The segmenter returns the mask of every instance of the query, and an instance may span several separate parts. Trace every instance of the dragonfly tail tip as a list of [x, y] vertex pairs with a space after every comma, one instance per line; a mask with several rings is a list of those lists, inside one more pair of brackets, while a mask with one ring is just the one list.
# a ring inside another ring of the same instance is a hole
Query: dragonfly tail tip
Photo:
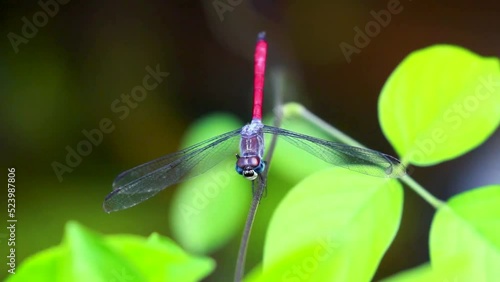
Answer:
[[257, 36], [258, 41], [263, 40], [265, 40], [266, 36], [266, 32], [264, 31], [262, 31], [258, 33], [258, 38]]

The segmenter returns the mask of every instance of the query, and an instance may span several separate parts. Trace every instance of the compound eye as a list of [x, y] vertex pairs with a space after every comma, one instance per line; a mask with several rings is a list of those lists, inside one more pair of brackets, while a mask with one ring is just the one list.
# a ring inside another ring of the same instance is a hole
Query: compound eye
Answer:
[[255, 180], [257, 178], [258, 174], [253, 170], [245, 170], [244, 172], [243, 170], [243, 175], [246, 179], [251, 180]]
[[241, 157], [238, 159], [237, 160], [237, 166], [238, 166], [242, 168], [255, 168], [259, 166], [261, 162], [260, 158], [257, 156], [244, 156], [246, 157]]
[[253, 166], [251, 167], [256, 167], [260, 165], [261, 161], [259, 157], [257, 156], [253, 156], [248, 159], [248, 165]]

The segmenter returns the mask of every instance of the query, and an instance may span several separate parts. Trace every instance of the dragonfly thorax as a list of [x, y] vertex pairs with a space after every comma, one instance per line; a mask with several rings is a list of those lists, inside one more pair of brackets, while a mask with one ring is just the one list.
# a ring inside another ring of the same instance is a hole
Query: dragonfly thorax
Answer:
[[246, 125], [241, 129], [240, 150], [240, 155], [237, 155], [236, 171], [247, 179], [252, 180], [256, 179], [259, 174], [264, 170], [265, 162], [261, 160], [264, 153], [264, 136], [262, 130], [264, 126], [259, 119], [253, 119], [251, 123]]
[[251, 156], [241, 156], [237, 155], [236, 170], [239, 174], [244, 176], [247, 180], [252, 180], [256, 179], [258, 175], [262, 172], [265, 166], [265, 164], [261, 159], [261, 158], [255, 155]]

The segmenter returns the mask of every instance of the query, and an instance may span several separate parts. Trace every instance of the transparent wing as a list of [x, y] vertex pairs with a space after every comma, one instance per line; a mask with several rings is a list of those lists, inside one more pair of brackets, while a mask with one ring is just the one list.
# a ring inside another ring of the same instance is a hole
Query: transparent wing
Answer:
[[397, 159], [389, 155], [373, 150], [350, 146], [345, 144], [328, 141], [297, 133], [283, 129], [270, 126], [264, 126], [263, 133], [278, 135], [282, 139], [306, 151], [328, 163], [371, 176], [396, 178], [406, 175], [406, 169], [402, 163]]
[[119, 210], [134, 206], [148, 199], [164, 189], [179, 182], [184, 181], [201, 174], [207, 171], [226, 158], [237, 153], [238, 144], [240, 133], [239, 129], [209, 139], [177, 152], [170, 154], [128, 170], [118, 175], [113, 184], [113, 190], [104, 200], [103, 207], [106, 212], [110, 212]]

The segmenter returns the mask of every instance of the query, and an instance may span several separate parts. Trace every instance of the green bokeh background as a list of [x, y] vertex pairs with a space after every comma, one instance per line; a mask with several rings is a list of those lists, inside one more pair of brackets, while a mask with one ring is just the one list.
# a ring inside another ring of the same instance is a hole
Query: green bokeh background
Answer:
[[[401, 2], [404, 8], [376, 37], [347, 63], [338, 46], [342, 41], [352, 44], [355, 26], [363, 26], [372, 19], [370, 11], [379, 11], [387, 6], [387, 1], [341, 2], [321, 1], [314, 3], [303, 1], [244, 1], [220, 19], [210, 1], [140, 1], [69, 1], [25, 44], [21, 44], [16, 54], [7, 36], [11, 32], [22, 35], [23, 17], [31, 18], [42, 8], [34, 1], [9, 1], [2, 3], [0, 29], [3, 36], [0, 45], [0, 140], [2, 181], [6, 181], [8, 167], [16, 167], [17, 263], [39, 251], [58, 244], [62, 239], [65, 222], [75, 220], [92, 229], [105, 234], [129, 233], [147, 236], [153, 232], [171, 236], [168, 223], [169, 203], [176, 188], [169, 189], [139, 206], [109, 215], [103, 212], [101, 205], [115, 176], [124, 170], [178, 149], [185, 132], [194, 121], [214, 112], [232, 113], [246, 123], [251, 112], [253, 53], [256, 32], [264, 29], [268, 31], [269, 47], [265, 113], [271, 113], [272, 100], [278, 86], [272, 75], [280, 72], [286, 76], [283, 88], [286, 101], [299, 101], [330, 123], [372, 148], [393, 154], [377, 123], [377, 97], [385, 80], [397, 64], [411, 51], [437, 43], [457, 44], [485, 56], [500, 56], [497, 35], [499, 3], [471, 6], [467, 1], [454, 1], [452, 6], [426, 1]], [[377, 273], [378, 278], [429, 260], [426, 245], [432, 209], [409, 191], [405, 196], [404, 215], [400, 232]], [[247, 269], [261, 261], [263, 241], [267, 224], [275, 206], [294, 182], [283, 173], [270, 179], [268, 196], [260, 207], [251, 241]], [[84, 138], [82, 131], [97, 128], [103, 118], [112, 119], [115, 129], [112, 133], [103, 135], [103, 141], [59, 182], [51, 166], [54, 161], [64, 163], [67, 145], [73, 148]], [[157, 66], [171, 74], [122, 120], [109, 108], [114, 100], [141, 83], [148, 66]], [[465, 158], [431, 170], [421, 169], [413, 175], [443, 199], [455, 193], [446, 179]], [[206, 281], [223, 281], [232, 278], [239, 240], [236, 236], [226, 245], [212, 254], [219, 266]], [[5, 237], [1, 237], [2, 258], [6, 253]], [[6, 190], [1, 195], [2, 207], [6, 207]], [[5, 276], [5, 265], [2, 260], [0, 278]], [[6, 213], [3, 208], [0, 217], [5, 223]]]

